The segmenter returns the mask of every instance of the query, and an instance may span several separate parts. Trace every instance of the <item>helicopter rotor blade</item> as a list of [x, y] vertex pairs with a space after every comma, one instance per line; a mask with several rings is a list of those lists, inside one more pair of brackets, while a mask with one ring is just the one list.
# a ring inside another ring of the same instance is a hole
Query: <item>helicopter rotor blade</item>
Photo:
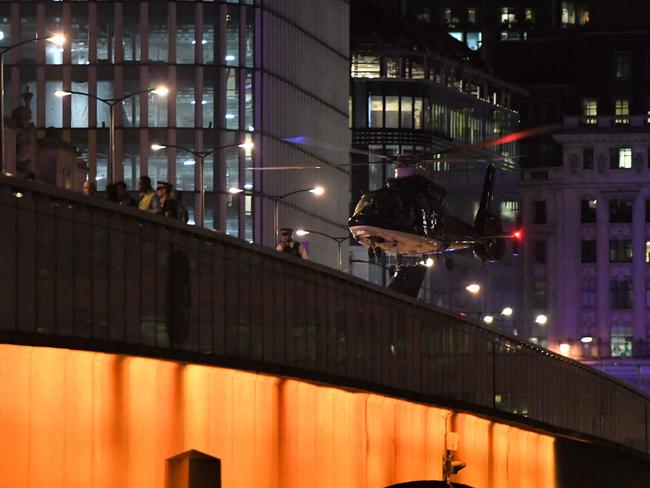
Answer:
[[381, 158], [393, 161], [394, 159], [390, 156], [383, 154], [356, 149], [352, 147], [340, 145], [333, 143], [319, 140], [309, 136], [296, 136], [294, 137], [286, 137], [281, 140], [294, 144], [303, 145], [322, 149], [326, 149], [349, 153]]

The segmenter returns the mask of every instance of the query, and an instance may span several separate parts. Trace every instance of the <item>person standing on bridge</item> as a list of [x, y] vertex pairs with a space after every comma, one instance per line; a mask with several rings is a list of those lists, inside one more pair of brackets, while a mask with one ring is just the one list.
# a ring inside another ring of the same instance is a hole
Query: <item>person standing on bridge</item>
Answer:
[[140, 196], [138, 206], [140, 210], [153, 212], [157, 211], [160, 205], [159, 198], [153, 188], [149, 176], [144, 175], [139, 178], [138, 187], [139, 185]]
[[289, 254], [303, 259], [308, 260], [309, 258], [308, 254], [303, 245], [293, 239], [293, 229], [289, 228], [280, 228], [281, 241], [276, 248], [277, 251]]

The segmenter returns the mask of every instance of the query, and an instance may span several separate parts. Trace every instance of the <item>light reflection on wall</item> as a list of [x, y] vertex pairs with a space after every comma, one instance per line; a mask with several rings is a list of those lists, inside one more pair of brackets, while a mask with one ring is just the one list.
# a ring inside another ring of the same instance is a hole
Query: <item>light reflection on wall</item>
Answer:
[[377, 487], [417, 479], [440, 479], [446, 427], [460, 433], [460, 448], [456, 455], [469, 464], [454, 480], [474, 486], [554, 486], [554, 439], [469, 415], [372, 394], [349, 391], [299, 381], [214, 367], [81, 351], [7, 345], [0, 345], [0, 486], [97, 487], [131, 486], [164, 487], [164, 459], [191, 448], [221, 458], [224, 487]]

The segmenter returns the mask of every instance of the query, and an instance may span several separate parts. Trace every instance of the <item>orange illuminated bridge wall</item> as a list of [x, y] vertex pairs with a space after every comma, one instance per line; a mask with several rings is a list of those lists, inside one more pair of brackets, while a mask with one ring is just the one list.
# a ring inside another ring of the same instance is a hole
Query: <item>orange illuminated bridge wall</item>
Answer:
[[165, 487], [165, 459], [192, 448], [221, 459], [223, 487], [380, 487], [416, 479], [441, 479], [446, 433], [453, 430], [459, 434], [459, 448], [454, 455], [468, 464], [453, 480], [477, 487], [554, 487], [554, 438], [470, 415], [375, 394], [335, 388], [297, 380], [215, 367], [103, 353], [0, 344], [0, 487]]

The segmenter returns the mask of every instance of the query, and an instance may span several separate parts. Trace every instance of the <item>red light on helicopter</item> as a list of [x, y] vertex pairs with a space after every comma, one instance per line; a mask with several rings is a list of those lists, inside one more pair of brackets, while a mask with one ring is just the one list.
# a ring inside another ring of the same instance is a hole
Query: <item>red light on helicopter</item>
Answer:
[[516, 230], [512, 235], [513, 238], [517, 240], [522, 240], [523, 236], [523, 231], [521, 230]]

